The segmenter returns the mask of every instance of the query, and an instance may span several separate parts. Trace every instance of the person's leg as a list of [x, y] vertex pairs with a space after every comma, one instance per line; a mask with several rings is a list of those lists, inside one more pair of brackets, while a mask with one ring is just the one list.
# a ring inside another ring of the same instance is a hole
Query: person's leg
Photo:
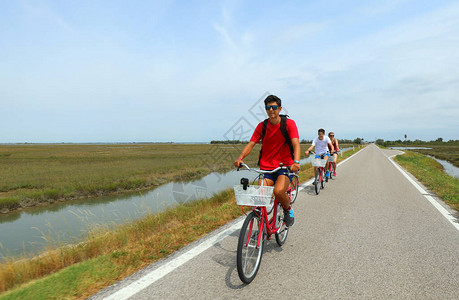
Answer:
[[289, 227], [293, 225], [294, 224], [294, 220], [293, 209], [291, 208], [289, 198], [286, 192], [288, 188], [290, 183], [290, 179], [285, 175], [279, 175], [276, 181], [274, 188], [274, 193], [278, 201], [282, 206], [284, 210], [284, 221], [287, 227]]
[[289, 178], [285, 175], [280, 175], [277, 179], [277, 180], [274, 187], [274, 194], [284, 209], [285, 210], [289, 209], [290, 205], [288, 196], [286, 192], [289, 186], [290, 182]]
[[332, 175], [336, 176], [336, 170], [338, 155], [336, 152], [334, 155], [334, 160], [333, 164], [334, 174]]
[[[264, 186], [272, 186], [274, 185], [274, 181], [271, 179], [265, 178], [264, 181]], [[261, 185], [261, 179], [259, 179], [258, 185]]]
[[329, 177], [329, 170], [328, 172], [329, 167], [329, 163], [328, 161], [329, 157], [328, 155], [324, 155], [324, 159], [326, 160], [325, 168], [326, 172], [326, 177]]

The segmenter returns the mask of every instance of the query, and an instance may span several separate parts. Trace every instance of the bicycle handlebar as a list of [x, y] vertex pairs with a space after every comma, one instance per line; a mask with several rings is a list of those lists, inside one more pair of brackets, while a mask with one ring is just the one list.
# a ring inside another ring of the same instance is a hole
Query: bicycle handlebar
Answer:
[[[313, 151], [312, 150], [308, 152], [312, 153], [310, 154], [318, 155]], [[328, 150], [326, 153], [330, 153]]]
[[290, 167], [286, 166], [280, 166], [275, 169], [271, 170], [259, 170], [251, 168], [247, 165], [245, 163], [241, 163], [237, 169], [237, 171], [239, 171], [241, 167], [244, 167], [250, 171], [256, 172], [260, 174], [269, 174], [274, 173], [281, 169], [286, 169], [290, 172], [288, 173], [297, 174], [295, 173], [290, 171]]
[[[328, 151], [325, 153], [327, 153], [331, 154], [336, 153], [341, 151], [336, 151], [332, 152]], [[308, 152], [310, 152], [310, 154], [318, 155], [313, 151], [312, 150]]]

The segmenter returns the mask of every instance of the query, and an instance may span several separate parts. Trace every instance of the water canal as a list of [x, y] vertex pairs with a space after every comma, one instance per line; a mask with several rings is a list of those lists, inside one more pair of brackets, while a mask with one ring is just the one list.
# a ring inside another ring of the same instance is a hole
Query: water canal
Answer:
[[[246, 177], [252, 179], [257, 175], [243, 170], [238, 172], [234, 170], [223, 174], [212, 173], [198, 180], [190, 182], [173, 182], [158, 187], [150, 191], [80, 200], [75, 200], [67, 202], [34, 207], [0, 216], [0, 258], [22, 255], [33, 255], [44, 249], [49, 241], [57, 241], [61, 243], [74, 243], [81, 239], [89, 228], [99, 225], [112, 225], [121, 224], [141, 217], [149, 213], [155, 214], [164, 210], [169, 207], [196, 200], [210, 197], [239, 183], [241, 177]], [[302, 165], [311, 161], [312, 157], [300, 160]], [[344, 148], [343, 152], [353, 148]]]

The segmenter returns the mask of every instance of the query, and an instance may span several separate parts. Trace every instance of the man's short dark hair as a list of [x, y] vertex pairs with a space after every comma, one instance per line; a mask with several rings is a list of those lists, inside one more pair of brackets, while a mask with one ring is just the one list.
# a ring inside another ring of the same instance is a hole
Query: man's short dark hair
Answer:
[[321, 128], [321, 129], [318, 130], [318, 134], [319, 133], [321, 132], [325, 134], [325, 130]]
[[267, 104], [272, 102], [276, 102], [278, 106], [281, 106], [281, 99], [278, 97], [274, 95], [269, 95], [269, 97], [268, 95], [264, 101], [264, 104], [267, 105]]

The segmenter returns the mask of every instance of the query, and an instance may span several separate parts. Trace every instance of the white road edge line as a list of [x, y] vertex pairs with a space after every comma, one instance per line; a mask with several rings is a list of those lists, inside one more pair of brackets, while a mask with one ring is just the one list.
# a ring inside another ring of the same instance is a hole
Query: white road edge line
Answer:
[[206, 250], [219, 242], [240, 228], [244, 220], [241, 220], [219, 234], [203, 241], [202, 243], [182, 254], [176, 258], [161, 266], [125, 287], [103, 299], [112, 300], [128, 299], [161, 278], [187, 262]]
[[[104, 298], [107, 300], [123, 300], [131, 297], [179, 267], [214, 245], [241, 228], [244, 218], [242, 220], [236, 223], [229, 228], [223, 231], [219, 234], [208, 238], [198, 245], [165, 264], [153, 270], [127, 286]], [[305, 188], [307, 186], [312, 183], [313, 179], [312, 178], [299, 186], [298, 192]], [[359, 151], [337, 164], [338, 166], [344, 163], [362, 151]]]
[[[447, 210], [441, 205], [431, 196], [418, 184], [408, 175], [406, 171], [397, 164], [393, 159], [393, 157], [397, 155], [388, 156], [383, 153], [389, 160], [402, 174], [427, 200], [455, 227], [459, 232], [459, 223], [457, 223], [455, 217]], [[382, 153], [382, 151], [378, 146], [378, 148]]]

